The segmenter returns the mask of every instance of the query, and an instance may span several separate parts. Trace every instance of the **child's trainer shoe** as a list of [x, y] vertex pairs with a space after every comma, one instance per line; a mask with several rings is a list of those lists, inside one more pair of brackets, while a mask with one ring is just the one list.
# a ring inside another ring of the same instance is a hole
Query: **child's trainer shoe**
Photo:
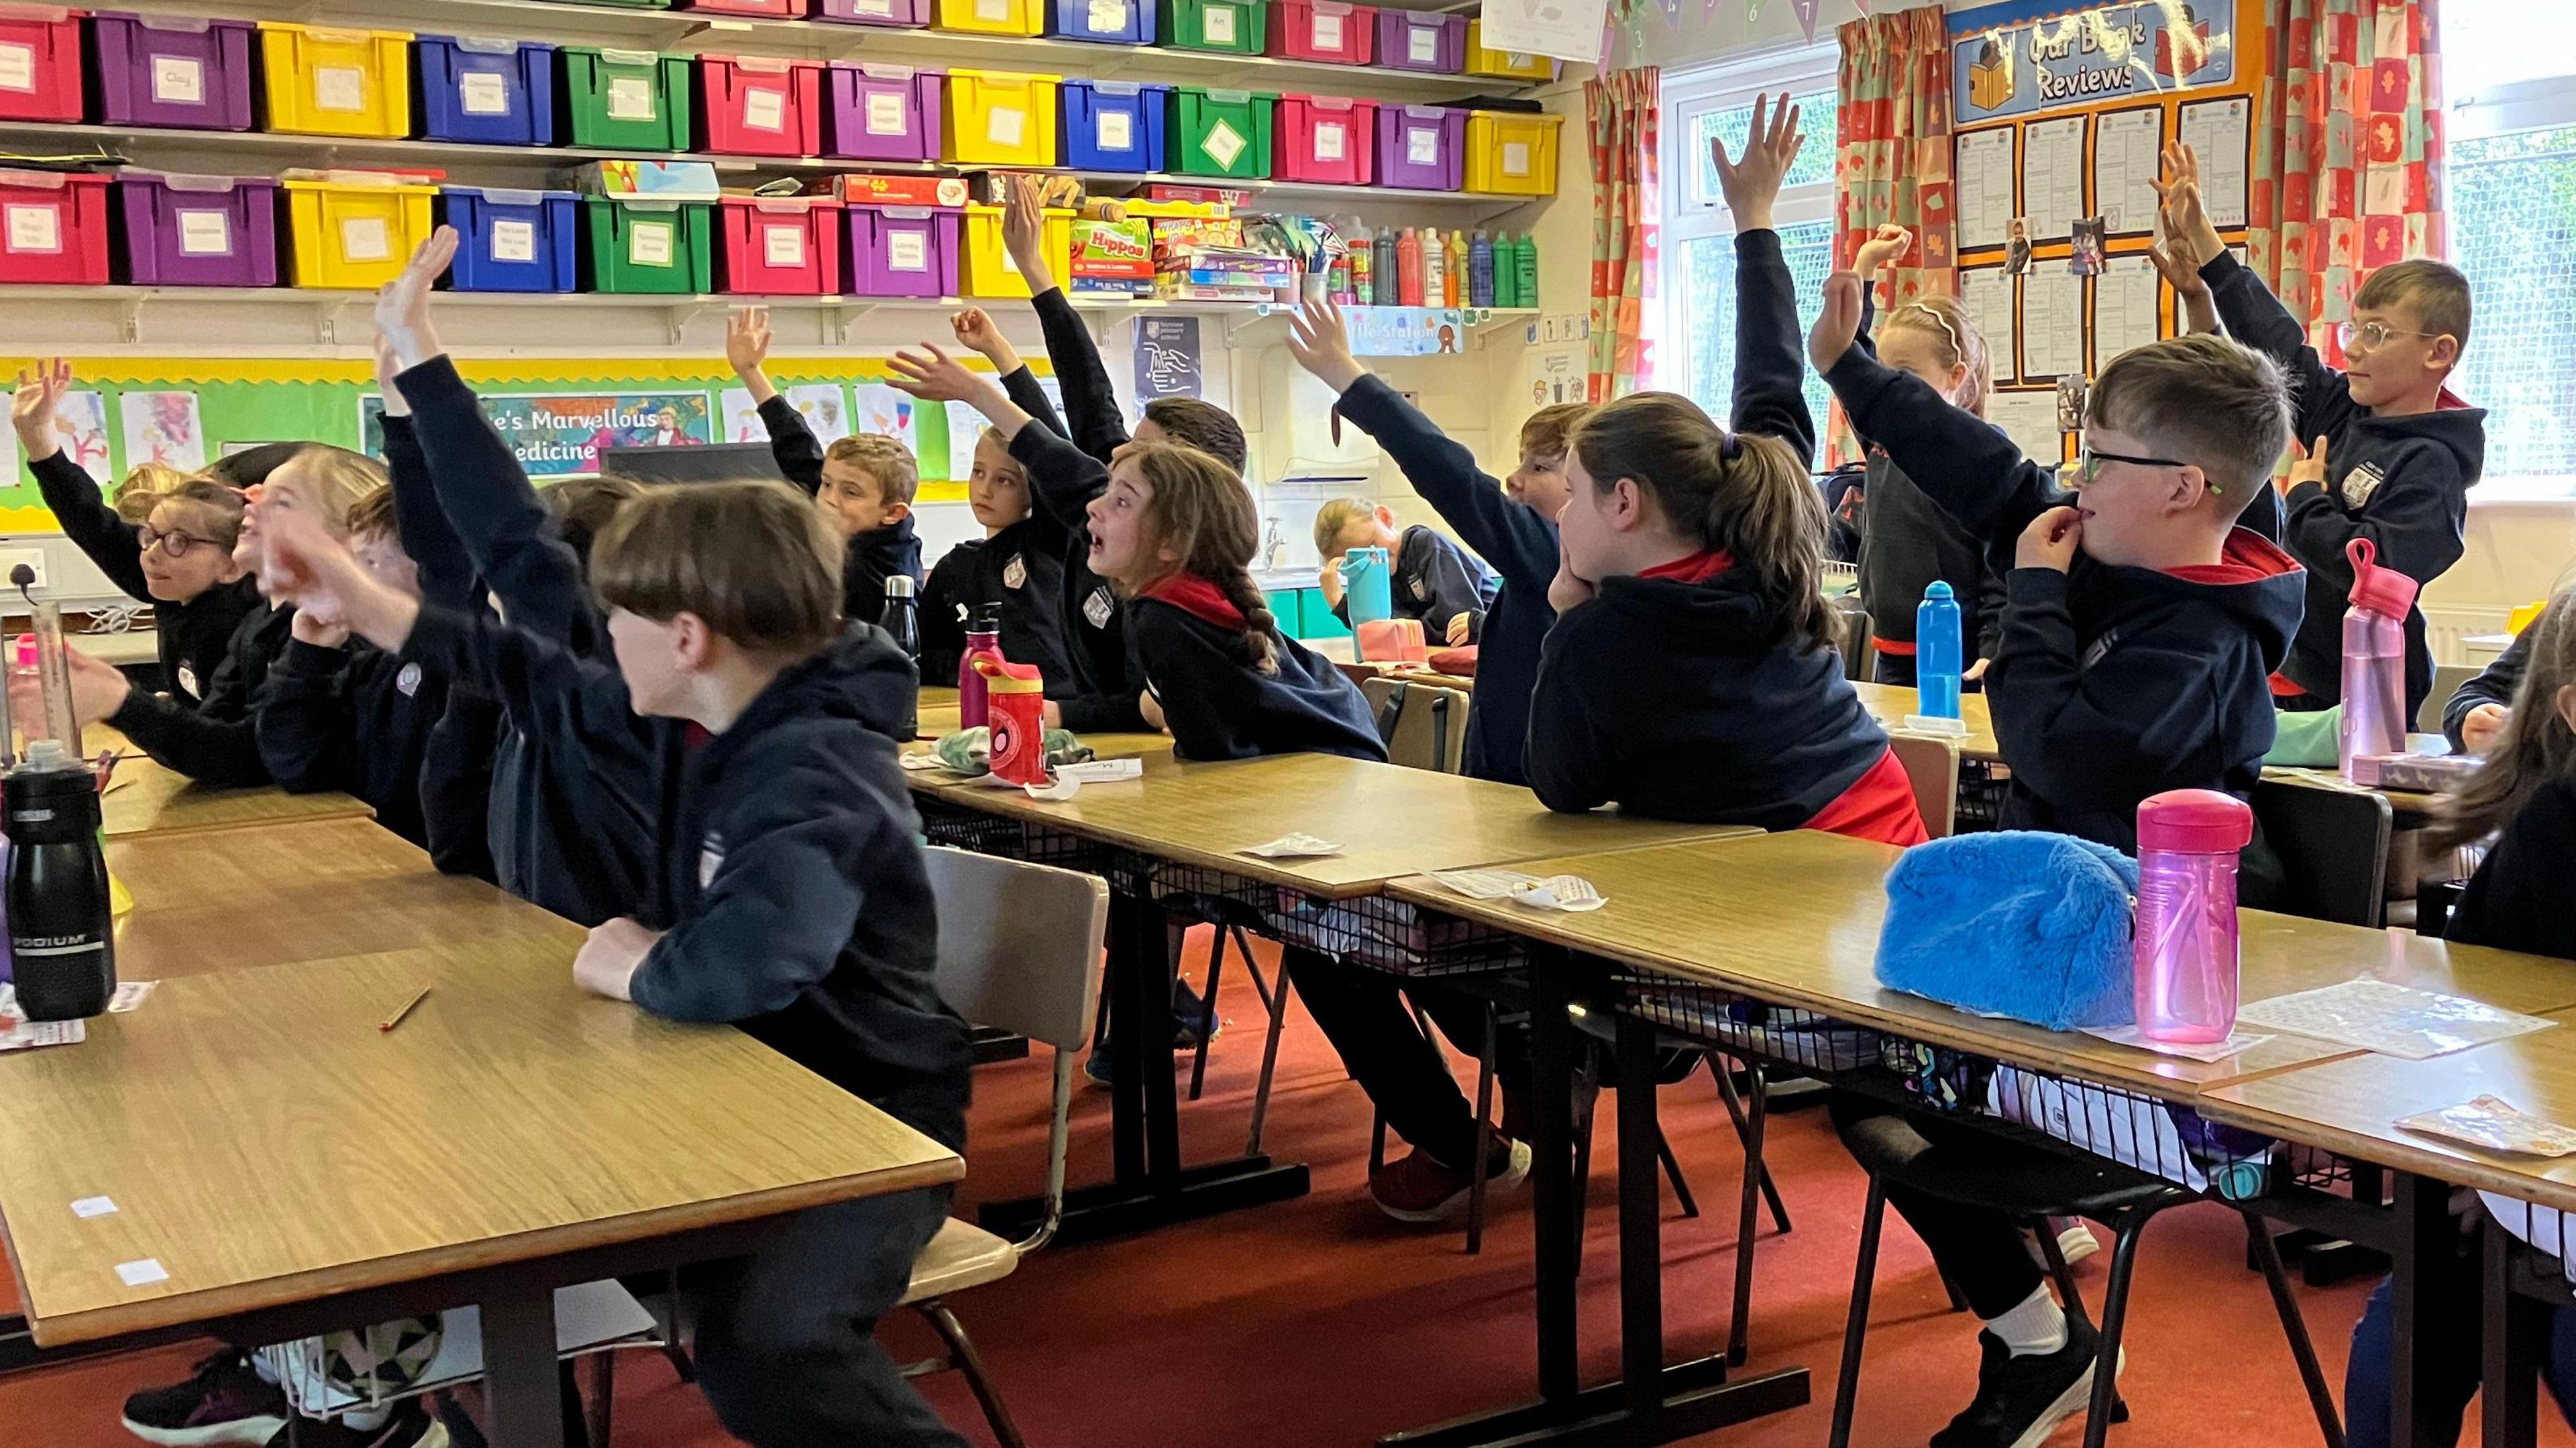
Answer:
[[1930, 1448], [2038, 1448], [2065, 1420], [2087, 1410], [2099, 1353], [2098, 1332], [2088, 1324], [2070, 1317], [2066, 1322], [2067, 1342], [2055, 1352], [2015, 1355], [1991, 1330], [1978, 1333], [1981, 1356], [1977, 1392], [1971, 1404], [1930, 1440]]
[[187, 1381], [134, 1393], [123, 1404], [124, 1428], [143, 1441], [172, 1448], [198, 1448], [202, 1445], [242, 1445], [246, 1448], [262, 1448], [285, 1427], [287, 1410], [282, 1390], [259, 1377], [247, 1353], [225, 1348], [198, 1362]]
[[[1418, 1149], [1372, 1173], [1369, 1189], [1374, 1202], [1391, 1218], [1410, 1223], [1439, 1222], [1466, 1208], [1472, 1189], [1469, 1173], [1447, 1167], [1425, 1152]], [[1526, 1177], [1533, 1161], [1531, 1149], [1524, 1141], [1498, 1141], [1487, 1181], [1488, 1193], [1514, 1187]]]
[[352, 1428], [342, 1419], [321, 1420], [303, 1419], [290, 1429], [282, 1426], [266, 1445], [271, 1448], [345, 1448], [449, 1448], [451, 1437], [443, 1424], [430, 1416], [418, 1399], [408, 1399], [396, 1406], [387, 1420], [374, 1428]]

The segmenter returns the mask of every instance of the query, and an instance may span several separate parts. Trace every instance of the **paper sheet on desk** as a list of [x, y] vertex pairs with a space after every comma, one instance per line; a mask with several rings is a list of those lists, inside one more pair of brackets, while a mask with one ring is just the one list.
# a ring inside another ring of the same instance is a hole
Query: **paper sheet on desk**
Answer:
[[2397, 1127], [2453, 1139], [2492, 1150], [2545, 1157], [2560, 1157], [2576, 1154], [2576, 1130], [2523, 1112], [2498, 1096], [2482, 1095], [2465, 1104], [2419, 1113], [2396, 1120]]
[[2249, 1003], [2237, 1013], [2240, 1023], [2337, 1042], [2404, 1059], [2422, 1060], [2553, 1026], [2554, 1021], [2494, 1008], [2473, 1000], [2365, 979]]
[[1242, 853], [1269, 859], [1320, 858], [1345, 854], [1345, 847], [1341, 844], [1303, 833], [1293, 833], [1275, 840], [1245, 849]]
[[1478, 900], [1506, 899], [1533, 908], [1573, 912], [1597, 910], [1608, 902], [1590, 881], [1569, 874], [1542, 878], [1520, 872], [1496, 870], [1435, 871], [1430, 878], [1461, 895]]
[[2215, 1062], [2251, 1049], [2274, 1038], [2270, 1035], [2237, 1031], [2221, 1042], [2189, 1044], [2150, 1040], [2142, 1036], [2138, 1027], [2134, 1025], [2106, 1028], [2085, 1028], [2082, 1033], [2117, 1044], [2153, 1053], [2206, 1063]]

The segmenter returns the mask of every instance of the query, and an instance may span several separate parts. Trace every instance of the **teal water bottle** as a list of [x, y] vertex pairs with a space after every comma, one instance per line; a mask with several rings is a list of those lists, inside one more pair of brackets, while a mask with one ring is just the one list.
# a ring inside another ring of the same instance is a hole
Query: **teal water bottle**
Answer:
[[1960, 610], [1947, 581], [1934, 580], [1928, 587], [1916, 613], [1916, 650], [1918, 702], [1917, 712], [1928, 718], [1961, 718], [1962, 635]]

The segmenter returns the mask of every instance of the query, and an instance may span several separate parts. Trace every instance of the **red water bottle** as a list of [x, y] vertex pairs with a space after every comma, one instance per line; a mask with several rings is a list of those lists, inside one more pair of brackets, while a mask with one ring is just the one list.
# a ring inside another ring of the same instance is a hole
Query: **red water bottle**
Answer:
[[988, 686], [990, 698], [989, 761], [993, 776], [1011, 783], [1042, 786], [1050, 782], [1046, 763], [1043, 684], [1040, 670], [1034, 665], [1012, 664], [996, 656], [978, 661], [976, 668]]

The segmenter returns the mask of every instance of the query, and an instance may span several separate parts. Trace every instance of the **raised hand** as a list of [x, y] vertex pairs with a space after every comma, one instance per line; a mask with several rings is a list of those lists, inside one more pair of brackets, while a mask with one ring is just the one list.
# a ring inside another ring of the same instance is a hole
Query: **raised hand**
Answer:
[[980, 354], [990, 361], [999, 374], [1007, 375], [1021, 366], [1019, 353], [981, 307], [967, 306], [950, 317], [952, 330], [959, 344]]
[[1824, 282], [1819, 315], [1812, 328], [1809, 341], [1809, 357], [1819, 374], [1829, 371], [1856, 343], [1862, 314], [1864, 284], [1861, 276], [1853, 272], [1834, 272]]
[[1729, 160], [1722, 140], [1712, 139], [1711, 150], [1724, 198], [1739, 231], [1769, 229], [1773, 226], [1772, 209], [1783, 180], [1804, 142], [1799, 127], [1801, 111], [1785, 92], [1775, 101], [1758, 95], [1753, 108], [1745, 152], [1741, 160]]
[[55, 357], [38, 365], [33, 372], [20, 370], [11, 404], [12, 424], [27, 462], [34, 463], [51, 457], [61, 450], [57, 416], [62, 398], [74, 375], [69, 361]]
[[380, 332], [374, 339], [374, 357], [375, 373], [385, 411], [388, 416], [410, 416], [411, 409], [399, 389], [396, 379], [403, 368], [394, 353], [390, 339]]
[[2224, 248], [2224, 242], [2207, 216], [2202, 197], [2196, 151], [2186, 143], [2175, 141], [2164, 144], [2162, 155], [2164, 175], [2151, 182], [2157, 192], [2165, 237], [2163, 243], [2177, 262], [2185, 262], [2195, 270], [2216, 258]]
[[1289, 315], [1287, 346], [1292, 358], [1304, 369], [1338, 392], [1345, 392], [1367, 373], [1351, 352], [1346, 321], [1338, 304], [1326, 297], [1309, 298]]
[[379, 333], [388, 339], [403, 369], [420, 365], [442, 351], [430, 317], [430, 299], [436, 280], [446, 272], [458, 249], [460, 236], [452, 226], [441, 226], [418, 247], [402, 272], [379, 288], [374, 317]]
[[1033, 297], [1057, 285], [1045, 242], [1045, 218], [1039, 180], [1029, 176], [1013, 176], [1003, 221], [1004, 244], [1027, 283]]
[[2281, 484], [2284, 493], [2306, 484], [2326, 485], [2328, 477], [2328, 438], [2320, 434], [2303, 454], [2294, 449], [2294, 457]]
[[1904, 258], [1913, 246], [1914, 236], [1908, 228], [1892, 223], [1884, 223], [1877, 227], [1872, 237], [1861, 245], [1856, 254], [1852, 268], [1865, 282], [1873, 280], [1878, 271]]
[[766, 306], [734, 308], [727, 316], [725, 349], [727, 361], [737, 375], [745, 378], [764, 367], [773, 339]]
[[315, 625], [356, 633], [387, 649], [398, 649], [408, 637], [420, 603], [372, 577], [342, 541], [333, 537], [318, 516], [301, 510], [270, 513], [260, 527], [258, 580], [262, 594], [275, 602], [295, 604], [300, 617], [309, 614]]
[[915, 397], [935, 401], [963, 401], [980, 406], [980, 397], [996, 390], [991, 383], [965, 368], [933, 343], [922, 342], [928, 356], [908, 350], [899, 351], [888, 359], [888, 384]]

